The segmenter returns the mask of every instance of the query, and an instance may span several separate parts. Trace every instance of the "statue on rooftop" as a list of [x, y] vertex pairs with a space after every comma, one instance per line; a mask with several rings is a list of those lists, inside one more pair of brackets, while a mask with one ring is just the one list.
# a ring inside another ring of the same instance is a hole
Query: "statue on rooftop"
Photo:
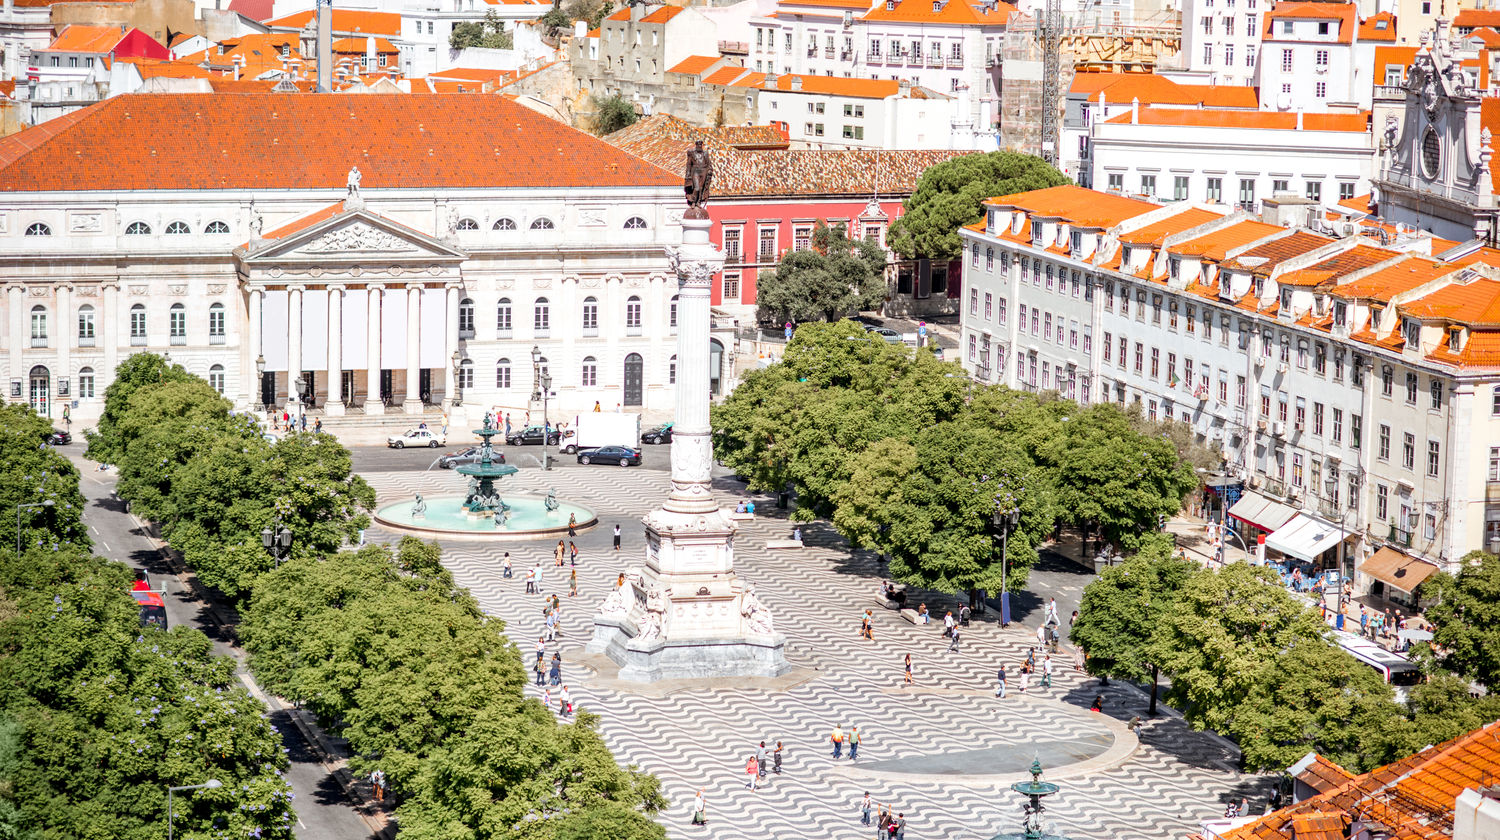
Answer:
[[688, 151], [684, 175], [685, 192], [689, 208], [683, 217], [691, 219], [708, 219], [705, 207], [708, 200], [713, 173], [713, 167], [709, 153], [705, 150], [703, 140], [696, 140], [692, 150]]
[[348, 198], [359, 198], [362, 176], [356, 165], [349, 171], [347, 179]]

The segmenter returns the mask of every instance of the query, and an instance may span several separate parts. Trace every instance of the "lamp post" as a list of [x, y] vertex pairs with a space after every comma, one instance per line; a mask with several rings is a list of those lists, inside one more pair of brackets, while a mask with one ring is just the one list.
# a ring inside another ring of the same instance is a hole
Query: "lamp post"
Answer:
[[1019, 525], [1020, 513], [1018, 509], [1004, 511], [998, 498], [992, 519], [992, 523], [998, 532], [1002, 545], [1002, 571], [1001, 616], [1002, 627], [1007, 627], [1010, 622], [1010, 604], [1008, 588], [1008, 535]]
[[550, 471], [550, 462], [548, 448], [550, 432], [548, 417], [548, 403], [552, 381], [550, 374], [542, 369], [542, 352], [538, 346], [534, 345], [531, 352], [536, 386], [532, 396], [534, 402], [539, 396], [543, 404], [542, 469]]
[[257, 356], [255, 363], [257, 374], [256, 387], [260, 394], [261, 402], [263, 410], [269, 412], [270, 408], [268, 404], [264, 401], [264, 375], [266, 364], [265, 356], [262, 354]]
[[289, 555], [292, 539], [292, 534], [289, 529], [284, 526], [278, 516], [274, 521], [274, 528], [270, 525], [263, 528], [261, 532], [262, 545], [272, 557], [274, 565], [279, 568], [279, 563]]
[[451, 399], [452, 404], [455, 410], [459, 407], [462, 401], [462, 381], [461, 377], [463, 357], [461, 351], [455, 350], [451, 357], [454, 387]]
[[1218, 562], [1221, 567], [1225, 564], [1226, 547], [1227, 543], [1226, 537], [1232, 537], [1238, 541], [1245, 554], [1246, 564], [1250, 564], [1250, 553], [1243, 537], [1229, 527], [1226, 519], [1219, 528], [1220, 535], [1218, 557]]
[[22, 530], [21, 511], [25, 509], [43, 507], [54, 507], [55, 501], [51, 499], [47, 499], [37, 503], [17, 504], [16, 539], [16, 552], [18, 559], [21, 554], [22, 548]]
[[222, 786], [221, 782], [216, 779], [210, 779], [204, 783], [197, 785], [189, 785], [168, 787], [168, 840], [172, 840], [173, 832], [173, 797], [175, 792], [180, 791], [202, 789], [216, 789]]

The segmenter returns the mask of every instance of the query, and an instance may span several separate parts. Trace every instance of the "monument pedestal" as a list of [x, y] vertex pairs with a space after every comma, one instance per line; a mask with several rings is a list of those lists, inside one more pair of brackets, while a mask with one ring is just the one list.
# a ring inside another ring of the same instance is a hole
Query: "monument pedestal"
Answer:
[[784, 656], [784, 638], [775, 633], [770, 611], [735, 574], [733, 561], [736, 526], [714, 500], [711, 489], [712, 447], [709, 420], [709, 362], [710, 280], [723, 266], [725, 256], [708, 241], [709, 219], [683, 219], [683, 244], [669, 255], [679, 280], [677, 401], [672, 446], [672, 492], [665, 504], [645, 517], [646, 557], [643, 566], [628, 573], [623, 584], [606, 599], [594, 621], [594, 635], [585, 650], [606, 655], [620, 667], [619, 678], [637, 681], [727, 677], [775, 677], [792, 669]]

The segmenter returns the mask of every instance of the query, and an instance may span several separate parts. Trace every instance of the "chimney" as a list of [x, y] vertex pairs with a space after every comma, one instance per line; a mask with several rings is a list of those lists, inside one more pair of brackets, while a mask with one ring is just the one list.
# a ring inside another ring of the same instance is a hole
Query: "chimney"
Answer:
[[587, 36], [588, 30], [587, 22], [581, 20], [575, 22], [574, 29], [574, 38], [579, 41], [581, 41]]
[[801, 92], [803, 85], [801, 76], [792, 76], [790, 80], [790, 89], [795, 92]]
[[902, 98], [909, 96], [911, 91], [911, 80], [904, 78], [898, 81], [898, 93]]
[[642, 19], [646, 15], [645, 2], [636, 2], [630, 4], [630, 21], [636, 22]]
[[1131, 124], [1139, 124], [1139, 111], [1140, 105], [1138, 97], [1132, 99], [1131, 112]]
[[1296, 112], [1296, 121], [1295, 125], [1297, 130], [1303, 130], [1304, 118], [1304, 113], [1303, 109], [1299, 107]]
[[332, 0], [317, 0], [317, 70], [318, 76], [317, 91], [321, 93], [332, 92], [331, 14], [332, 10]]
[[771, 90], [775, 90], [777, 87], [777, 81], [778, 77], [772, 73], [767, 73], [764, 78], [763, 83], [764, 89]]

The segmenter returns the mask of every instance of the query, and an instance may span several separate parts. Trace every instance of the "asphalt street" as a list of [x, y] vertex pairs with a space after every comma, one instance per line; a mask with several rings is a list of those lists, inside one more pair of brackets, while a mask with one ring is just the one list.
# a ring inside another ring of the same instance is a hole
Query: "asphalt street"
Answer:
[[[243, 651], [230, 645], [224, 624], [235, 620], [225, 607], [216, 608], [195, 596], [190, 586], [174, 570], [161, 546], [113, 493], [117, 476], [112, 472], [97, 472], [97, 465], [82, 458], [82, 443], [58, 448], [74, 462], [82, 475], [81, 488], [86, 501], [84, 517], [97, 554], [148, 570], [153, 588], [165, 590], [169, 627], [190, 626], [205, 632], [213, 641], [214, 653], [235, 658], [242, 682], [249, 682]], [[297, 837], [309, 840], [328, 838], [364, 838], [372, 836], [372, 829], [348, 801], [336, 777], [320, 761], [290, 717], [290, 711], [270, 697], [271, 716], [292, 762], [285, 776], [295, 794], [294, 806], [299, 819], [294, 830]], [[253, 689], [264, 703], [269, 698]]]
[[[357, 446], [351, 448], [355, 472], [407, 471], [440, 470], [436, 463], [440, 456], [467, 448], [472, 443], [455, 441], [450, 446], [434, 449], [395, 449], [383, 446]], [[577, 455], [560, 454], [555, 447], [546, 447], [553, 468], [589, 470], [648, 469], [667, 471], [670, 467], [670, 445], [643, 445], [641, 466], [621, 468], [617, 464], [603, 465], [597, 464], [583, 465], [577, 464]], [[516, 446], [498, 446], [494, 448], [505, 455], [506, 463], [524, 469], [540, 467], [543, 449], [540, 445]]]

